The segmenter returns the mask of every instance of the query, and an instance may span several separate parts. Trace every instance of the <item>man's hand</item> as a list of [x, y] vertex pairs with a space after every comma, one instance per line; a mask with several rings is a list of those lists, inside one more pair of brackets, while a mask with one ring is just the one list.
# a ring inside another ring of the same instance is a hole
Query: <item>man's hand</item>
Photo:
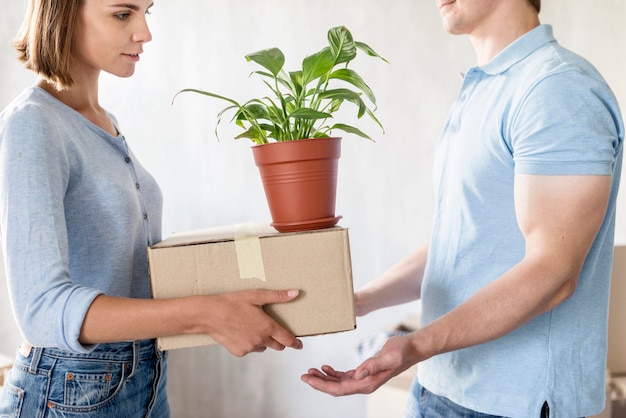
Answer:
[[315, 389], [334, 396], [341, 396], [355, 394], [369, 394], [373, 392], [389, 380], [418, 362], [418, 355], [411, 341], [411, 336], [396, 336], [389, 339], [377, 354], [360, 365], [357, 369], [344, 372], [334, 370], [331, 366], [325, 365], [320, 369], [311, 369], [300, 378]]

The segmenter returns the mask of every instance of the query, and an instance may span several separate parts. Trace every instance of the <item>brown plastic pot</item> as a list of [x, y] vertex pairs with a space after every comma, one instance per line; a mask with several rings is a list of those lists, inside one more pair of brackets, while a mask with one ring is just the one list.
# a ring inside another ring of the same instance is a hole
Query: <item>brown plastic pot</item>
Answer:
[[252, 149], [255, 162], [258, 167], [272, 219], [272, 226], [280, 232], [288, 232], [326, 228], [336, 225], [341, 216], [335, 216], [335, 209], [338, 163], [340, 152], [341, 138], [317, 138], [271, 143], [253, 146]]

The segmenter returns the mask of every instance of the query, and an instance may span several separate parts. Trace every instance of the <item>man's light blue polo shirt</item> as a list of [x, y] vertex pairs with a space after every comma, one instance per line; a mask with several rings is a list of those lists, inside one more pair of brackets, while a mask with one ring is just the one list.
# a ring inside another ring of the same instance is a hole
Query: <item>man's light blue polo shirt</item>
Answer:
[[419, 364], [418, 379], [424, 387], [467, 408], [492, 415], [526, 418], [538, 416], [544, 401], [549, 403], [551, 417], [577, 417], [599, 413], [604, 406], [609, 283], [613, 250], [616, 199], [620, 177], [624, 128], [616, 100], [605, 81], [587, 61], [557, 44], [550, 26], [542, 25], [520, 38], [483, 66], [471, 68], [464, 77], [462, 88], [450, 112], [438, 146], [434, 168], [436, 196], [435, 219], [422, 292], [422, 320], [425, 325], [453, 309], [480, 289], [499, 277], [524, 257], [525, 243], [516, 221], [513, 195], [515, 174], [548, 175], [612, 175], [612, 191], [606, 216], [585, 263], [575, 294], [561, 305], [509, 334], [492, 342], [437, 356]]

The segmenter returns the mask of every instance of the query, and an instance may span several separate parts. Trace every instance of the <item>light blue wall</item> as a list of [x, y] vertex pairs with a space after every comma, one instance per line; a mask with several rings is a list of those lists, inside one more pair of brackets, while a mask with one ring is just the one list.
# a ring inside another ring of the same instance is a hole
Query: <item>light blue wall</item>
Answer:
[[[389, 60], [391, 65], [363, 58], [360, 72], [378, 95], [378, 116], [385, 126], [385, 135], [377, 135], [375, 144], [346, 135], [340, 165], [337, 213], [343, 216], [342, 225], [350, 229], [355, 287], [365, 284], [427, 239], [432, 212], [431, 161], [436, 138], [460, 82], [458, 72], [473, 64], [473, 55], [467, 38], [448, 36], [442, 29], [434, 1], [396, 0], [233, 0], [225, 2], [190, 1], [157, 1], [150, 19], [154, 40], [147, 45], [134, 77], [125, 80], [104, 75], [101, 85], [101, 103], [118, 117], [126, 137], [138, 156], [160, 183], [165, 197], [164, 233], [217, 225], [270, 219], [248, 143], [227, 140], [235, 131], [223, 125], [221, 143], [214, 138], [215, 115], [222, 104], [195, 95], [180, 96], [172, 106], [172, 96], [185, 86], [209, 89], [243, 99], [258, 85], [247, 77], [254, 67], [244, 61], [244, 54], [276, 45], [286, 53], [289, 68], [324, 45], [327, 28], [345, 24], [357, 39], [366, 42]], [[217, 346], [171, 352], [170, 389], [176, 417], [365, 417], [365, 399], [361, 396], [337, 399], [314, 392], [298, 380], [307, 368], [329, 363], [341, 369], [354, 367], [357, 342], [418, 312], [414, 303], [359, 318], [357, 331], [305, 339], [303, 352], [264, 353], [236, 360]], [[553, 25], [562, 44], [589, 58], [602, 71], [626, 109], [626, 0], [546, 0], [542, 20]], [[35, 79], [14, 60], [9, 42], [19, 25], [24, 8], [23, 1], [3, 1], [0, 17], [0, 108]], [[0, 289], [0, 352], [11, 354], [20, 339], [11, 321], [4, 285]], [[626, 225], [620, 208], [617, 238], [626, 242]], [[364, 125], [368, 132], [377, 134], [375, 126]]]

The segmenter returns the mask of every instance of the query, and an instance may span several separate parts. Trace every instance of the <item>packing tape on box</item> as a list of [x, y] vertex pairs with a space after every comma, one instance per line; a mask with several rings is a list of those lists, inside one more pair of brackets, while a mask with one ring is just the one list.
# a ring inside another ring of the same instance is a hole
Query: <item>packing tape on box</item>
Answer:
[[242, 279], [250, 279], [255, 278], [265, 282], [266, 280], [260, 241], [255, 224], [252, 221], [248, 223], [243, 223], [235, 225], [235, 245], [240, 277]]

